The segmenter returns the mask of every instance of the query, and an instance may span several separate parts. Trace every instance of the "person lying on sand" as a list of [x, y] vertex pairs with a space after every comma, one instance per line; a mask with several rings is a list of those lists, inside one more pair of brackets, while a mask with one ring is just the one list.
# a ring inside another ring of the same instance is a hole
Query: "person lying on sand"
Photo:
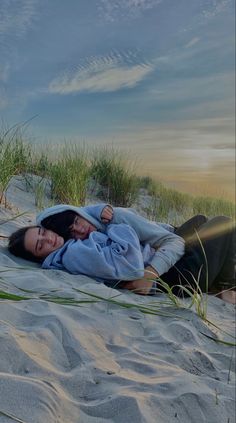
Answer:
[[[222, 290], [222, 285], [229, 290], [234, 286], [234, 226], [230, 218], [223, 216], [216, 217], [208, 221], [202, 216], [196, 216], [196, 225], [201, 219], [205, 222], [198, 227], [198, 235], [193, 230], [195, 225], [194, 218], [175, 231], [184, 233], [186, 240], [185, 253], [183, 247], [184, 243], [183, 239], [173, 232], [174, 228], [169, 225], [151, 222], [128, 209], [116, 208], [106, 205], [89, 206], [82, 208], [65, 205], [59, 205], [47, 209], [37, 217], [37, 223], [42, 223], [46, 226], [51, 224], [60, 223], [59, 232], [73, 236], [81, 237], [81, 240], [85, 240], [98, 230], [105, 233], [110, 225], [103, 224], [112, 220], [113, 226], [122, 221], [134, 229], [142, 248], [146, 245], [155, 248], [150, 257], [144, 264], [145, 268], [142, 277], [122, 284], [122, 288], [131, 289], [140, 294], [148, 294], [153, 291], [153, 278], [159, 278], [173, 288], [174, 293], [182, 295], [182, 290], [177, 285], [188, 285], [196, 289], [197, 282], [203, 292], [213, 291], [218, 292]], [[14, 254], [22, 256], [22, 248], [16, 250], [14, 242], [16, 238], [14, 234], [10, 237], [9, 250]], [[94, 268], [95, 276], [99, 277], [98, 271]], [[233, 301], [234, 293], [230, 292]], [[89, 276], [94, 276], [90, 273], [85, 273]], [[90, 261], [90, 272], [92, 266]]]
[[145, 262], [151, 258], [154, 252], [148, 244], [142, 248], [135, 232], [132, 228], [125, 224], [114, 225], [114, 223], [107, 226], [106, 234], [96, 231], [92, 231], [86, 240], [79, 240], [71, 239], [65, 242], [63, 238], [54, 232], [39, 226], [31, 226], [22, 228], [12, 234], [9, 240], [9, 249], [12, 253], [21, 257], [42, 263], [42, 268], [49, 269], [65, 270], [73, 274], [83, 274], [100, 279], [113, 281], [124, 280], [132, 280], [143, 276]]

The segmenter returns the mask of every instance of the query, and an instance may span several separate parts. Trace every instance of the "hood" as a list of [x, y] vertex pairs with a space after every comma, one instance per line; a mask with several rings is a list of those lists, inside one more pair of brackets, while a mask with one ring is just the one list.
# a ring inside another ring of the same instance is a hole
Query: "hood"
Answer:
[[80, 207], [69, 205], [64, 204], [60, 204], [45, 209], [36, 216], [36, 225], [41, 225], [41, 222], [46, 218], [60, 213], [68, 210], [73, 211], [75, 212], [88, 221], [98, 229], [101, 230], [104, 228], [104, 225], [86, 212], [85, 207]]

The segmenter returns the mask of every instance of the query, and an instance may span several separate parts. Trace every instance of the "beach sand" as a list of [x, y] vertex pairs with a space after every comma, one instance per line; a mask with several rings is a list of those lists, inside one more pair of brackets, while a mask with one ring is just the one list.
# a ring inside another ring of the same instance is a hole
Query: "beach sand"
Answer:
[[[217, 342], [211, 338], [234, 341], [221, 330], [234, 334], [235, 307], [213, 296], [208, 296], [208, 319], [222, 330], [207, 324], [191, 309], [162, 305], [161, 310], [170, 316], [142, 314], [139, 306], [167, 300], [164, 294], [154, 297], [141, 297], [130, 292], [111, 289], [87, 277], [71, 275], [61, 271], [41, 270], [37, 265], [11, 256], [6, 249], [7, 241], [6, 236], [19, 227], [34, 223], [35, 207], [31, 194], [10, 186], [7, 199], [13, 206], [11, 210], [0, 208], [0, 269], [0, 290], [32, 298], [24, 301], [0, 300], [0, 423], [20, 421], [27, 423], [180, 423], [233, 423], [235, 419], [235, 354], [234, 347]], [[72, 297], [77, 300], [92, 298], [78, 291], [78, 289], [97, 295], [133, 304], [134, 308], [125, 308], [102, 301], [77, 305], [66, 305], [47, 301], [47, 296]], [[2, 222], [22, 211], [28, 212], [12, 221]]]

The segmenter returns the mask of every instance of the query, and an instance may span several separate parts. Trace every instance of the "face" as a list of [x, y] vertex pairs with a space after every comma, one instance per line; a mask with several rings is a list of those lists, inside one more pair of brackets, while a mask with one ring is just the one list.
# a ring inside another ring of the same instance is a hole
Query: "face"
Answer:
[[24, 242], [25, 249], [33, 254], [35, 257], [44, 258], [52, 252], [57, 249], [64, 245], [64, 239], [53, 231], [49, 230], [39, 227], [34, 227], [29, 229], [28, 229], [25, 235]]
[[83, 240], [89, 237], [90, 233], [97, 230], [98, 229], [85, 219], [80, 216], [77, 216], [74, 221], [74, 223], [70, 226], [71, 234], [72, 237], [78, 240], [78, 239]]

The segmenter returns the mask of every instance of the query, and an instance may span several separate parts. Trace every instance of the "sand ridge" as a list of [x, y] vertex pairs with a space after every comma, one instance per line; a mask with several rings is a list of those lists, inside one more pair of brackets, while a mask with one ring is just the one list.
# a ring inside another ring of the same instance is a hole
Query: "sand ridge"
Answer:
[[[73, 306], [58, 304], [44, 300], [42, 295], [55, 295], [66, 298], [71, 297], [80, 300], [86, 297], [78, 289], [109, 298], [119, 295], [119, 301], [145, 305], [166, 298], [164, 294], [154, 297], [142, 297], [129, 292], [111, 289], [85, 276], [70, 275], [64, 272], [40, 269], [38, 265], [29, 263], [11, 256], [6, 249], [7, 239], [0, 238], [0, 290], [20, 295], [29, 295], [32, 299], [21, 301], [0, 300], [0, 423], [16, 421], [6, 415], [11, 415], [27, 423], [128, 423], [176, 423], [232, 423], [235, 419], [235, 352], [233, 347], [217, 343], [209, 337], [217, 337], [231, 340], [215, 328], [204, 323], [193, 310], [170, 307], [164, 309], [173, 316], [168, 317], [143, 314], [137, 308], [127, 309], [101, 301], [96, 303]], [[208, 318], [225, 331], [234, 334], [235, 307], [215, 297], [208, 297]], [[31, 206], [30, 212], [16, 219], [0, 225], [0, 234], [6, 236], [19, 227], [34, 221], [35, 211]], [[0, 207], [0, 222], [16, 214], [16, 209], [8, 210]], [[28, 204], [25, 200], [25, 210]]]

